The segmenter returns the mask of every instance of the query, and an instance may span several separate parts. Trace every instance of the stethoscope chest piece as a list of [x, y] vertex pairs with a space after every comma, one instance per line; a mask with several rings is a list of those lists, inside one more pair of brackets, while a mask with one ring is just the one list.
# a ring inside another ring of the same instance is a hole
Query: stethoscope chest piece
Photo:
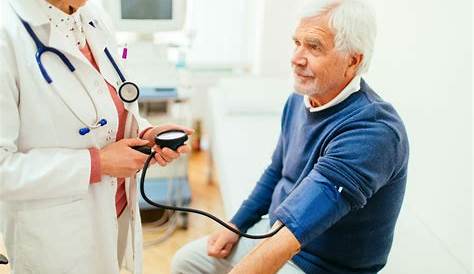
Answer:
[[124, 102], [131, 103], [135, 102], [139, 97], [140, 92], [138, 86], [134, 83], [126, 81], [121, 84], [118, 91], [119, 96]]

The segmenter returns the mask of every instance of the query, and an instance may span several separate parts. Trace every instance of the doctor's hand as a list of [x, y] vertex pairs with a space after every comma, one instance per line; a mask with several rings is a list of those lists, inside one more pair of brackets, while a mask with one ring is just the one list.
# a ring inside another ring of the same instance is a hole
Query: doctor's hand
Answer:
[[155, 156], [155, 160], [160, 166], [165, 166], [174, 160], [179, 158], [180, 154], [185, 153], [189, 153], [191, 150], [190, 146], [185, 145], [178, 147], [177, 151], [174, 151], [168, 148], [161, 149], [159, 146], [155, 145], [155, 137], [159, 134], [166, 131], [173, 130], [179, 130], [184, 131], [188, 136], [194, 133], [193, 129], [178, 125], [170, 124], [166, 124], [168, 125], [163, 125], [154, 127], [146, 131], [142, 138], [145, 140], [149, 141], [149, 146], [154, 145], [152, 149], [156, 152]]
[[[220, 258], [226, 258], [231, 252], [233, 248], [238, 241], [240, 236], [228, 230], [228, 229], [223, 228], [216, 232], [215, 232], [209, 236], [207, 245], [208, 251], [208, 255], [213, 257]], [[234, 224], [228, 223], [228, 224], [236, 229], [238, 229]]]
[[147, 155], [132, 149], [133, 146], [143, 146], [149, 144], [148, 140], [136, 139], [124, 139], [106, 146], [99, 151], [100, 159], [101, 171], [103, 175], [108, 175], [113, 177], [122, 178], [133, 176], [138, 170], [142, 169], [147, 157]]

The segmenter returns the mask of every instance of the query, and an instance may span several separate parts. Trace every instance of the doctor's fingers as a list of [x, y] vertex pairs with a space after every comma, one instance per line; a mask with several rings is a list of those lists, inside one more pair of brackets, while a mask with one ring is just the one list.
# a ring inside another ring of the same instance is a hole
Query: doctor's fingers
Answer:
[[136, 138], [127, 138], [119, 141], [116, 143], [121, 143], [125, 144], [125, 145], [130, 147], [137, 146], [141, 146], [148, 145], [150, 142], [147, 140]]
[[154, 157], [155, 161], [161, 166], [163, 167], [167, 165], [168, 163], [169, 162], [164, 159], [163, 158], [160, 154], [156, 153]]
[[147, 155], [143, 153], [133, 150], [131, 153], [133, 154], [130, 156], [131, 160], [131, 163], [128, 164], [132, 165], [129, 167], [132, 168], [136, 170], [138, 170], [142, 169], [147, 159]]
[[156, 152], [158, 154], [165, 160], [168, 162], [170, 162], [173, 160], [178, 158], [179, 157], [179, 153], [170, 149], [165, 147], [165, 148], [162, 149], [158, 146], [154, 146], [153, 148]]
[[177, 159], [180, 156], [179, 153], [168, 148], [163, 148], [162, 151], [161, 155], [165, 157], [164, 158], [171, 160]]
[[186, 145], [181, 145], [183, 146], [178, 147], [177, 152], [179, 153], [183, 153], [185, 154], [191, 152], [191, 150], [190, 146]]
[[193, 134], [195, 130], [194, 129], [179, 125], [173, 124], [167, 124], [159, 126], [160, 131], [159, 132], [159, 133], [170, 130], [180, 130], [184, 131], [187, 135], [189, 135]]

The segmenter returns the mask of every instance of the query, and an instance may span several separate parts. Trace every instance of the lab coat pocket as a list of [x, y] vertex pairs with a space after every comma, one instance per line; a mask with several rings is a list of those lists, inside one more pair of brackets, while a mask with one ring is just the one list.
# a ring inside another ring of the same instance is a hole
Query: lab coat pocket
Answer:
[[[81, 265], [88, 261], [86, 258], [91, 251], [92, 241], [88, 236], [91, 228], [88, 224], [86, 206], [82, 200], [77, 200], [68, 203], [45, 208], [24, 210], [18, 212], [18, 225], [17, 236], [18, 234], [17, 259], [18, 273], [29, 273], [28, 270], [34, 269], [33, 273], [43, 274], [41, 273], [79, 273]], [[25, 272], [19, 269], [24, 268]]]

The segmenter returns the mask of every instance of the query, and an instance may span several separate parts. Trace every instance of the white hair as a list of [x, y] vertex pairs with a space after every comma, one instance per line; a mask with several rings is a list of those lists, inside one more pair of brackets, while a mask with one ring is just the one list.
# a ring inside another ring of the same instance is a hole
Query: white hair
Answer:
[[325, 14], [329, 15], [329, 26], [333, 31], [335, 36], [334, 41], [336, 49], [342, 53], [351, 54], [358, 53], [363, 55], [363, 59], [357, 72], [359, 75], [368, 71], [374, 48], [376, 33], [377, 30], [376, 25], [375, 13], [371, 5], [365, 0], [307, 0], [300, 13], [300, 18], [312, 17]]

